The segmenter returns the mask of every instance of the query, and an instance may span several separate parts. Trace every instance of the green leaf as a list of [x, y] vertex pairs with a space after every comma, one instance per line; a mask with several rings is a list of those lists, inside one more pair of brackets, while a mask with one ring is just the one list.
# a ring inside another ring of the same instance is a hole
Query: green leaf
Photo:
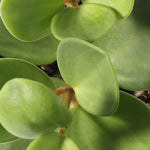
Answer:
[[57, 133], [52, 133], [54, 134], [46, 134], [39, 137], [33, 141], [30, 145], [27, 150], [42, 150], [40, 149], [45, 150], [79, 150], [75, 143], [69, 138], [64, 136]]
[[17, 140], [12, 142], [6, 143], [4, 143], [0, 144], [0, 149], [3, 150], [26, 150], [26, 149], [31, 142], [32, 140], [19, 139]]
[[56, 89], [65, 85], [66, 84], [62, 79], [55, 77], [50, 77], [50, 79], [55, 87], [55, 89]]
[[7, 31], [2, 22], [0, 18], [0, 55], [5, 57], [18, 58], [26, 60], [37, 65], [49, 64], [56, 60], [56, 54], [58, 43], [58, 42], [52, 35], [52, 34], [45, 38], [37, 42], [23, 42], [16, 39]]
[[65, 38], [72, 37], [77, 37], [84, 40], [92, 42], [93, 41], [94, 41], [103, 35], [112, 27], [116, 20], [116, 16], [115, 11], [108, 7], [96, 4], [87, 4], [74, 8], [67, 8], [60, 12], [55, 15], [52, 20], [51, 24], [51, 28], [52, 32], [57, 39], [61, 40]]
[[1, 124], [0, 125], [0, 143], [4, 143], [16, 140], [17, 139], [19, 138], [12, 135], [6, 130], [3, 128]]
[[62, 76], [65, 82], [70, 85], [74, 89], [77, 100], [81, 106], [82, 107], [87, 111], [95, 115], [107, 115], [113, 112], [117, 108], [118, 102], [118, 85], [114, 71], [109, 58], [102, 50], [87, 42], [77, 39], [71, 38], [65, 40], [61, 42], [58, 48], [58, 66], [60, 70]]
[[0, 121], [3, 126], [11, 133], [16, 136], [29, 139], [35, 138], [44, 133], [48, 131], [52, 131], [59, 127], [65, 127], [70, 123], [71, 119], [71, 115], [68, 109], [63, 105], [57, 101], [57, 97], [53, 91], [44, 85], [38, 82], [26, 79], [19, 78], [15, 78], [7, 82], [3, 87], [0, 92]]
[[123, 92], [121, 92], [120, 99], [120, 103], [118, 108], [116, 112], [112, 115], [111, 116], [98, 118], [91, 115], [90, 115], [79, 107], [74, 112], [73, 118], [72, 122], [66, 132], [66, 136], [69, 136], [77, 145], [81, 150], [134, 150], [132, 149], [141, 150], [149, 150], [150, 148], [150, 135], [149, 137], [150, 131], [150, 125], [149, 127], [150, 122], [149, 117], [150, 119], [150, 108], [147, 106], [140, 100], [130, 95]]
[[17, 77], [21, 78], [25, 78], [33, 80], [38, 81], [44, 84], [50, 88], [54, 90], [55, 90], [55, 88], [49, 77], [42, 71], [38, 68], [32, 64], [26, 61], [18, 59], [8, 58], [1, 58], [0, 61], [0, 88], [9, 80], [13, 78], [17, 78]]
[[3, 21], [7, 28], [10, 32], [13, 35], [17, 38], [24, 41], [35, 41], [40, 39], [48, 35], [50, 32], [49, 26], [52, 18], [55, 13], [63, 9], [64, 7], [64, 1], [62, 0], [3, 0], [1, 3], [1, 16]]
[[116, 72], [120, 87], [124, 89], [136, 91], [134, 90], [142, 90], [149, 89], [150, 87], [150, 33], [150, 20], [148, 15], [150, 12], [150, 1], [136, 0], [135, 5], [135, 7], [132, 15], [127, 19], [121, 21], [111, 30], [109, 34], [98, 40], [94, 43], [97, 46], [107, 51], [109, 54]]
[[134, 2], [134, 0], [82, 0], [83, 3], [94, 3], [101, 4], [111, 7], [115, 9], [119, 12], [122, 17], [126, 17], [129, 16], [133, 8]]

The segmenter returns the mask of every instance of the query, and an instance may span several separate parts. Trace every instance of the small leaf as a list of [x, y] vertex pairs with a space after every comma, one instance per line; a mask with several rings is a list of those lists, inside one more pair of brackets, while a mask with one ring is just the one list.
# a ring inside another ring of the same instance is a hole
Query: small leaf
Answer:
[[150, 108], [147, 106], [140, 100], [130, 95], [123, 92], [121, 92], [120, 95], [120, 101], [119, 106], [117, 110], [113, 115], [105, 117], [102, 117], [98, 118], [91, 115], [90, 115], [79, 107], [74, 110], [74, 113], [72, 122], [66, 132], [66, 136], [70, 137], [77, 145], [81, 150], [134, 150], [132, 149], [139, 150], [149, 150], [150, 148], [150, 142], [149, 144], [150, 138], [150, 125], [149, 127], [150, 121]]
[[79, 150], [75, 143], [69, 138], [59, 134], [55, 133], [51, 134], [46, 134], [39, 137], [33, 141], [30, 145], [27, 150], [42, 150], [40, 149], [45, 150]]
[[55, 13], [63, 9], [64, 7], [64, 1], [62, 0], [15, 0], [3, 0], [1, 4], [1, 16], [3, 21], [7, 28], [10, 32], [12, 34], [17, 38], [24, 41], [35, 41], [40, 39], [48, 35], [50, 32], [49, 26], [52, 18]]
[[12, 142], [6, 143], [4, 143], [0, 144], [0, 150], [26, 150], [26, 149], [28, 146], [32, 141], [32, 140], [19, 139], [17, 140]]
[[65, 40], [61, 42], [58, 48], [58, 65], [62, 76], [65, 82], [71, 86], [74, 89], [77, 100], [81, 106], [82, 107], [87, 111], [95, 115], [107, 115], [113, 112], [117, 108], [118, 102], [118, 85], [116, 77], [112, 66], [109, 57], [100, 49], [91, 44], [84, 41], [77, 39], [71, 38]]
[[71, 115], [68, 109], [63, 105], [57, 101], [57, 98], [54, 92], [50, 89], [44, 85], [38, 82], [26, 79], [18, 78], [9, 81], [4, 85], [0, 92], [0, 121], [3, 126], [11, 133], [16, 136], [23, 138], [31, 139], [36, 137], [46, 132], [47, 131], [52, 131], [57, 128], [60, 127], [65, 127], [70, 123], [71, 119]]
[[122, 17], [126, 17], [129, 16], [133, 8], [134, 2], [134, 0], [82, 0], [83, 3], [94, 3], [101, 4], [111, 7], [115, 9], [119, 12]]
[[58, 43], [58, 42], [51, 34], [45, 38], [39, 41], [35, 42], [23, 42], [16, 39], [7, 31], [2, 22], [0, 18], [0, 55], [5, 57], [14, 58], [18, 58], [23, 59], [29, 61], [34, 64], [38, 65], [49, 64], [56, 60], [56, 54]]
[[16, 140], [17, 139], [19, 138], [12, 135], [6, 130], [3, 128], [1, 124], [0, 125], [0, 143], [4, 143]]
[[52, 32], [57, 39], [61, 40], [65, 38], [71, 37], [75, 37], [88, 41], [92, 42], [99, 38], [103, 35], [112, 27], [116, 20], [116, 16], [115, 11], [108, 7], [96, 4], [86, 4], [75, 8], [67, 8], [60, 12], [55, 15], [52, 20], [51, 24], [51, 28]]
[[65, 85], [65, 83], [62, 79], [55, 77], [50, 77], [50, 79], [55, 87], [55, 89], [56, 89]]
[[9, 80], [13, 78], [17, 78], [17, 77], [21, 78], [25, 78], [33, 80], [38, 81], [44, 84], [50, 88], [54, 90], [55, 90], [55, 88], [49, 77], [42, 71], [38, 68], [32, 64], [26, 61], [20, 59], [6, 58], [1, 58], [0, 61], [0, 88]]
[[145, 90], [150, 88], [150, 20], [148, 15], [146, 15], [150, 13], [150, 1], [137, 0], [135, 3], [135, 7], [131, 16], [128, 18], [119, 22], [112, 29], [109, 34], [98, 40], [94, 43], [97, 46], [107, 51], [109, 54], [116, 72], [120, 87], [124, 89], [135, 91], [136, 90]]

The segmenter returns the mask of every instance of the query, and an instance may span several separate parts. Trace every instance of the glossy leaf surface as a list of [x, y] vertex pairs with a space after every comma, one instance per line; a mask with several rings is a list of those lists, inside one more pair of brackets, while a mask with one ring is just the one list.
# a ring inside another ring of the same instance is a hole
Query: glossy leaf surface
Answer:
[[83, 3], [96, 3], [105, 5], [111, 7], [115, 9], [120, 13], [122, 17], [127, 17], [131, 12], [133, 8], [134, 2], [134, 0], [82, 0]]
[[12, 142], [6, 143], [4, 143], [0, 144], [0, 150], [26, 150], [28, 146], [31, 142], [31, 140], [19, 139], [17, 140]]
[[48, 131], [52, 131], [57, 128], [60, 127], [64, 127], [70, 123], [71, 119], [71, 115], [68, 109], [63, 105], [57, 101], [57, 98], [54, 92], [50, 89], [44, 85], [38, 82], [26, 79], [19, 78], [15, 78], [7, 82], [3, 87], [0, 92], [0, 121], [3, 126], [12, 134], [22, 138], [32, 139]]
[[16, 39], [7, 31], [2, 22], [0, 18], [0, 55], [5, 57], [18, 58], [26, 60], [37, 65], [49, 64], [56, 60], [56, 52], [58, 44], [58, 41], [51, 35], [50, 35], [43, 39], [36, 42], [23, 42]]
[[81, 106], [82, 107], [87, 111], [95, 115], [107, 115], [113, 112], [116, 108], [118, 104], [118, 86], [115, 74], [109, 58], [102, 50], [87, 42], [77, 39], [72, 38], [62, 41], [58, 48], [58, 57], [57, 55], [58, 62], [58, 66], [60, 70], [62, 76], [65, 82], [70, 85], [74, 89], [76, 96], [77, 100]]
[[150, 119], [150, 108], [138, 99], [125, 93], [121, 92], [120, 98], [120, 102], [119, 106], [117, 110], [113, 115], [106, 117], [97, 118], [89, 114], [80, 108], [77, 108], [74, 112], [73, 120], [66, 132], [66, 135], [70, 137], [77, 145], [81, 150], [85, 149], [88, 150], [101, 150], [99, 149], [106, 150], [134, 150], [132, 149], [141, 150], [149, 150], [150, 148], [150, 142], [149, 144], [150, 137], [149, 135], [150, 131], [150, 125], [149, 127], [150, 122], [149, 117]]
[[129, 18], [121, 21], [111, 30], [109, 34], [98, 40], [94, 43], [97, 46], [107, 51], [109, 54], [111, 58], [114, 67], [116, 71], [119, 84], [122, 88], [130, 90], [142, 90], [149, 89], [150, 87], [150, 33], [150, 21], [149, 17], [150, 9], [150, 1], [136, 0], [135, 5], [135, 9], [134, 7], [133, 13]]
[[1, 4], [1, 16], [3, 21], [7, 27], [10, 32], [11, 33], [17, 38], [24, 41], [33, 41], [38, 40], [48, 35], [50, 32], [49, 26], [52, 18], [54, 14], [64, 8], [64, 1], [62, 0], [3, 0]]
[[32, 64], [23, 60], [17, 59], [10, 58], [12, 59], [6, 58], [1, 58], [0, 61], [0, 88], [9, 80], [13, 78], [25, 78], [41, 82], [42, 83], [54, 90], [55, 90], [55, 88], [53, 84], [47, 75], [42, 71], [38, 68]]
[[4, 143], [16, 140], [17, 139], [19, 138], [17, 137], [16, 137], [10, 134], [7, 130], [3, 128], [1, 124], [0, 125], [0, 143]]
[[67, 8], [60, 12], [55, 15], [52, 20], [51, 27], [52, 32], [57, 39], [61, 40], [65, 38], [71, 37], [75, 37], [88, 41], [94, 41], [98, 38], [105, 34], [113, 25], [116, 20], [116, 16], [115, 11], [114, 12], [111, 8], [96, 4], [86, 4], [75, 8]]
[[79, 150], [75, 143], [69, 138], [64, 136], [57, 133], [54, 133], [50, 134], [46, 134], [39, 137], [33, 141], [30, 145], [27, 150], [42, 150], [40, 149], [45, 150]]

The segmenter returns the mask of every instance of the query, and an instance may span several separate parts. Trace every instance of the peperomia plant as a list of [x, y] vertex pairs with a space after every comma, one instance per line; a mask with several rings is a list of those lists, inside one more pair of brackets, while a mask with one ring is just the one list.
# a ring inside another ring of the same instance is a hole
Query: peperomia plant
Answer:
[[[82, 0], [82, 2], [78, 0], [1, 0], [0, 45], [0, 55], [12, 58], [0, 58], [0, 150], [134, 150], [149, 150], [150, 146], [149, 142], [150, 138], [149, 134], [150, 130], [149, 124], [150, 108], [139, 99], [123, 91], [119, 91], [119, 87], [126, 90], [145, 90], [149, 89], [150, 81], [149, 74], [150, 76], [150, 36], [150, 25], [148, 17], [150, 10], [149, 6], [150, 2], [141, 0], [130, 0]], [[55, 61], [57, 59], [58, 66], [62, 79], [49, 76], [36, 66], [49, 64]], [[132, 10], [134, 4], [133, 13], [129, 16]]]

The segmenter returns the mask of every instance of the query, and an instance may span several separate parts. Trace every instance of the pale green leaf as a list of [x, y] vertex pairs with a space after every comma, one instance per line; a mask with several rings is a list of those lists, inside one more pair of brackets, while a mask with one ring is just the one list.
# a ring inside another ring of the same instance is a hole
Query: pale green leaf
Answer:
[[52, 34], [43, 39], [36, 42], [23, 42], [16, 39], [7, 31], [2, 22], [0, 18], [0, 55], [5, 57], [14, 58], [18, 58], [26, 60], [37, 65], [49, 64], [56, 60], [56, 55], [57, 47], [59, 42], [52, 36]]
[[29, 139], [35, 138], [44, 133], [48, 131], [54, 131], [56, 128], [61, 127], [65, 127], [70, 123], [71, 119], [71, 115], [68, 109], [63, 105], [57, 101], [57, 97], [53, 91], [41, 83], [34, 81], [26, 79], [18, 78], [14, 78], [16, 79], [9, 80], [2, 88], [0, 92], [0, 121], [3, 126], [11, 133], [16, 136]]
[[49, 26], [52, 18], [55, 13], [63, 9], [64, 7], [64, 0], [3, 0], [1, 3], [1, 16], [3, 21], [7, 28], [10, 32], [12, 34], [17, 38], [24, 41], [35, 41], [40, 39], [48, 35], [50, 32]]
[[64, 136], [57, 133], [54, 133], [50, 134], [46, 134], [39, 137], [33, 141], [30, 145], [27, 150], [42, 150], [40, 149], [45, 150], [79, 150], [75, 143], [69, 138]]
[[72, 37], [76, 37], [90, 42], [94, 41], [106, 33], [113, 25], [116, 21], [116, 16], [115, 11], [108, 7], [96, 4], [87, 4], [83, 5], [78, 6], [80, 7], [72, 8], [67, 8], [56, 14], [53, 18], [51, 24], [51, 28], [52, 32], [57, 39], [61, 40], [65, 38]]
[[119, 22], [118, 23], [107, 35], [100, 39], [95, 42], [94, 44], [99, 47], [107, 51], [110, 56], [117, 75], [118, 80], [121, 87], [122, 88], [135, 91], [136, 90], [145, 90], [150, 88], [150, 21], [149, 17], [150, 9], [150, 1], [136, 0], [134, 9], [132, 15], [128, 18]]
[[95, 46], [87, 42], [77, 39], [71, 38], [65, 40], [61, 42], [58, 48], [58, 57], [57, 55], [58, 62], [58, 66], [60, 70], [60, 72], [65, 82], [71, 86], [74, 89], [77, 100], [81, 106], [82, 107], [87, 111], [95, 115], [107, 115], [113, 112], [117, 108], [118, 102], [118, 85], [114, 70], [113, 69], [110, 59], [102, 50]]

